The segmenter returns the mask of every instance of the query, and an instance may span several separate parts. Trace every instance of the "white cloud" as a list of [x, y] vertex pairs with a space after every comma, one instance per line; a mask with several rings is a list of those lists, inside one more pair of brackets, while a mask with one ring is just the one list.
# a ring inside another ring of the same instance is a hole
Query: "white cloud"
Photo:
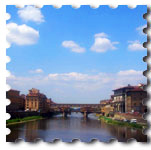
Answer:
[[130, 69], [132, 70], [119, 71], [118, 74], [118, 75], [122, 76], [135, 75], [141, 75], [142, 73], [142, 71], [138, 71], [134, 70]]
[[94, 37], [95, 37], [95, 41], [91, 48], [92, 51], [98, 52], [102, 53], [100, 52], [105, 52], [109, 50], [114, 50], [117, 48], [113, 45], [120, 43], [118, 42], [111, 42], [109, 38], [106, 37], [108, 37], [107, 34], [103, 33], [97, 33], [99, 34], [95, 34]]
[[102, 32], [102, 33], [95, 34], [94, 36], [95, 38], [100, 37], [108, 37], [108, 35], [107, 34]]
[[[99, 100], [106, 98], [109, 98], [112, 93], [112, 90], [119, 87], [129, 85], [127, 84], [136, 85], [140, 83], [146, 83], [146, 78], [143, 76], [142, 71], [138, 70], [123, 70], [125, 71], [120, 71], [116, 73], [105, 73], [101, 72], [94, 75], [87, 74], [75, 72], [63, 73], [52, 73], [45, 76], [41, 75], [34, 76], [28, 77], [19, 77], [12, 75], [10, 76], [12, 77], [7, 78], [7, 82], [13, 89], [17, 89], [22, 91], [23, 93], [27, 93], [28, 90], [33, 87], [40, 89], [40, 91], [45, 93], [48, 97], [51, 97], [56, 100], [60, 100], [60, 102], [64, 102], [68, 99], [70, 103], [74, 100], [80, 100], [78, 101], [82, 103], [85, 101], [80, 101], [85, 99], [87, 104], [88, 100], [92, 103], [94, 101], [99, 103]], [[60, 91], [62, 92], [57, 92]]]
[[28, 72], [33, 73], [43, 73], [43, 70], [41, 69], [37, 69], [35, 70], [31, 70]]
[[145, 32], [144, 34], [143, 29], [147, 27], [147, 25], [142, 25], [144, 26], [140, 26], [136, 28], [136, 29], [140, 35], [145, 35]]
[[89, 76], [88, 74], [84, 74], [75, 72], [71, 72], [69, 73], [55, 74], [50, 74], [47, 76], [51, 79], [58, 80], [71, 81], [71, 80], [80, 81], [85, 81], [89, 79], [92, 79], [90, 80], [95, 79], [95, 76]]
[[129, 70], [119, 71], [117, 74], [117, 76], [115, 80], [115, 84], [114, 87], [117, 88], [130, 84], [131, 85], [136, 85], [140, 83], [146, 83], [146, 79], [143, 75], [143, 71], [138, 70], [134, 70], [133, 69]]
[[63, 41], [62, 44], [63, 47], [68, 48], [73, 52], [80, 53], [84, 53], [85, 52], [85, 48], [80, 47], [80, 46], [73, 41]]
[[[143, 78], [145, 78], [142, 71], [139, 71], [131, 69], [132, 70], [128, 70], [120, 71], [116, 73], [105, 73], [101, 72], [94, 75], [85, 74], [76, 72], [65, 73], [59, 74], [58, 73], [54, 74], [49, 74], [47, 78], [47, 80], [52, 80], [56, 81], [69, 83], [74, 82], [71, 84], [75, 83], [76, 87], [81, 87], [82, 89], [89, 90], [96, 90], [102, 88], [107, 85], [113, 87], [113, 88], [119, 86], [123, 86], [129, 84], [137, 84], [143, 80]], [[108, 88], [110, 88], [109, 86]]]
[[127, 42], [131, 44], [128, 45], [128, 49], [132, 51], [142, 51], [146, 49], [142, 46], [144, 45], [139, 42], [141, 41], [136, 41], [138, 40], [134, 41], [131, 41]]
[[33, 6], [27, 6], [18, 10], [18, 14], [20, 18], [27, 22], [28, 21], [32, 21], [38, 23], [44, 22], [44, 17], [41, 12], [40, 8], [36, 8]]
[[7, 36], [6, 34], [7, 41], [9, 44], [13, 44], [13, 43], [17, 45], [30, 45], [35, 44], [38, 40], [39, 36], [39, 32], [36, 30], [24, 24], [22, 25], [18, 25], [15, 23], [10, 23], [6, 25], [7, 27], [7, 31], [8, 29]]

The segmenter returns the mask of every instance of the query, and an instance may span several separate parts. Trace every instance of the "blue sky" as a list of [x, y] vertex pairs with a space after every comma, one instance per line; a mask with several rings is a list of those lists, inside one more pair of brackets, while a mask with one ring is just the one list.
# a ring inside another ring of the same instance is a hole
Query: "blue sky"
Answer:
[[7, 65], [7, 69], [11, 72], [11, 76], [8, 80], [8, 84], [14, 89], [18, 89], [23, 93], [27, 94], [28, 90], [33, 87], [37, 88], [51, 98], [56, 102], [73, 103], [97, 103], [102, 99], [109, 98], [112, 93], [112, 89], [121, 86], [127, 85], [128, 83], [132, 84], [145, 83], [146, 81], [141, 72], [146, 69], [146, 65], [142, 60], [145, 55], [146, 57], [146, 49], [142, 47], [142, 43], [146, 41], [146, 35], [142, 33], [142, 28], [145, 27], [146, 22], [143, 18], [143, 14], [147, 11], [146, 6], [138, 6], [134, 9], [130, 9], [126, 6], [120, 6], [116, 9], [112, 9], [107, 6], [102, 6], [97, 9], [93, 9], [88, 6], [82, 6], [78, 9], [74, 9], [70, 6], [64, 6], [60, 9], [56, 9], [51, 6], [45, 6], [40, 9], [33, 6], [26, 6], [23, 8], [17, 8], [14, 6], [7, 6], [7, 12], [12, 16], [7, 22], [8, 31], [7, 38], [10, 47], [7, 51], [7, 55], [11, 57], [11, 62]]

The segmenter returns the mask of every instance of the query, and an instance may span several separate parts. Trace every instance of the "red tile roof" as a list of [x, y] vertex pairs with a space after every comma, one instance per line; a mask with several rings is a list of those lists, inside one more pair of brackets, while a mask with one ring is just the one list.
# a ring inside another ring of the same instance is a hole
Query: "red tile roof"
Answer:
[[127, 88], [133, 88], [135, 86], [123, 86], [125, 87], [121, 87], [113, 90], [114, 91]]
[[126, 92], [137, 91], [145, 91], [141, 88], [133, 88], [135, 89], [131, 89]]
[[118, 88], [114, 90], [112, 91], [114, 91], [122, 89], [129, 88], [129, 90], [140, 91], [144, 91], [142, 90], [144, 89], [140, 88], [144, 86], [144, 84], [140, 84], [140, 87], [139, 85], [137, 86], [132, 86], [130, 85]]

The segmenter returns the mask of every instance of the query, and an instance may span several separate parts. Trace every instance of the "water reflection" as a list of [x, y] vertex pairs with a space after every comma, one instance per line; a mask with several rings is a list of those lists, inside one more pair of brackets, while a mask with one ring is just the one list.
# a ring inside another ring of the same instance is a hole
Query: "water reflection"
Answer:
[[24, 124], [13, 125], [9, 127], [11, 130], [11, 134], [6, 137], [8, 138], [6, 138], [8, 142], [12, 142], [16, 140], [18, 138], [22, 138], [26, 141], [33, 142], [36, 138], [40, 138], [44, 140], [44, 141], [51, 142], [56, 138], [62, 139], [63, 141], [67, 142], [71, 142], [73, 138], [80, 139], [81, 141], [88, 142], [92, 140], [90, 139], [97, 139], [104, 142], [108, 142], [111, 138], [115, 138], [119, 140], [120, 141], [126, 141], [130, 138], [134, 138], [138, 141], [143, 142], [147, 141], [147, 136], [143, 135], [141, 130], [136, 130], [131, 128], [112, 125], [107, 124], [103, 122], [96, 120], [98, 119], [94, 115], [90, 115], [88, 119], [84, 119], [82, 115], [74, 113], [69, 117], [63, 120], [62, 116], [58, 116], [53, 118], [24, 123]]

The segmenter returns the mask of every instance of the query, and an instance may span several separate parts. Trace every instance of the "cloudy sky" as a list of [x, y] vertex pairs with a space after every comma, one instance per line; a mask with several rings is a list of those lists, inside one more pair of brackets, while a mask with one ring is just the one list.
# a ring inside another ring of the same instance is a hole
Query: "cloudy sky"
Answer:
[[146, 37], [141, 30], [146, 26], [146, 22], [143, 18], [143, 14], [146, 13], [146, 6], [138, 6], [134, 9], [130, 9], [126, 6], [120, 6], [116, 9], [112, 9], [107, 6], [102, 6], [97, 9], [93, 9], [88, 6], [81, 6], [80, 9], [74, 9], [70, 6], [64, 6], [60, 9], [53, 8], [52, 6], [45, 6], [40, 9], [33, 6], [26, 6], [23, 8], [17, 8], [14, 6], [7, 6], [7, 13], [9, 13], [11, 17], [7, 22], [7, 30], [8, 28], [7, 39], [8, 44], [7, 55], [11, 57], [11, 62], [7, 65], [7, 69], [11, 72], [11, 76], [7, 79], [7, 83], [14, 89], [20, 90], [22, 93], [27, 94], [29, 89], [33, 88], [37, 88], [42, 92], [46, 94], [48, 98], [52, 98], [55, 102], [62, 103], [99, 103], [100, 100], [110, 98], [113, 89], [130, 84], [135, 85], [139, 83], [146, 83], [146, 79], [142, 74], [144, 69], [146, 71], [146, 65], [142, 59], [146, 54], [146, 49], [142, 47], [142, 43], [146, 41]]

